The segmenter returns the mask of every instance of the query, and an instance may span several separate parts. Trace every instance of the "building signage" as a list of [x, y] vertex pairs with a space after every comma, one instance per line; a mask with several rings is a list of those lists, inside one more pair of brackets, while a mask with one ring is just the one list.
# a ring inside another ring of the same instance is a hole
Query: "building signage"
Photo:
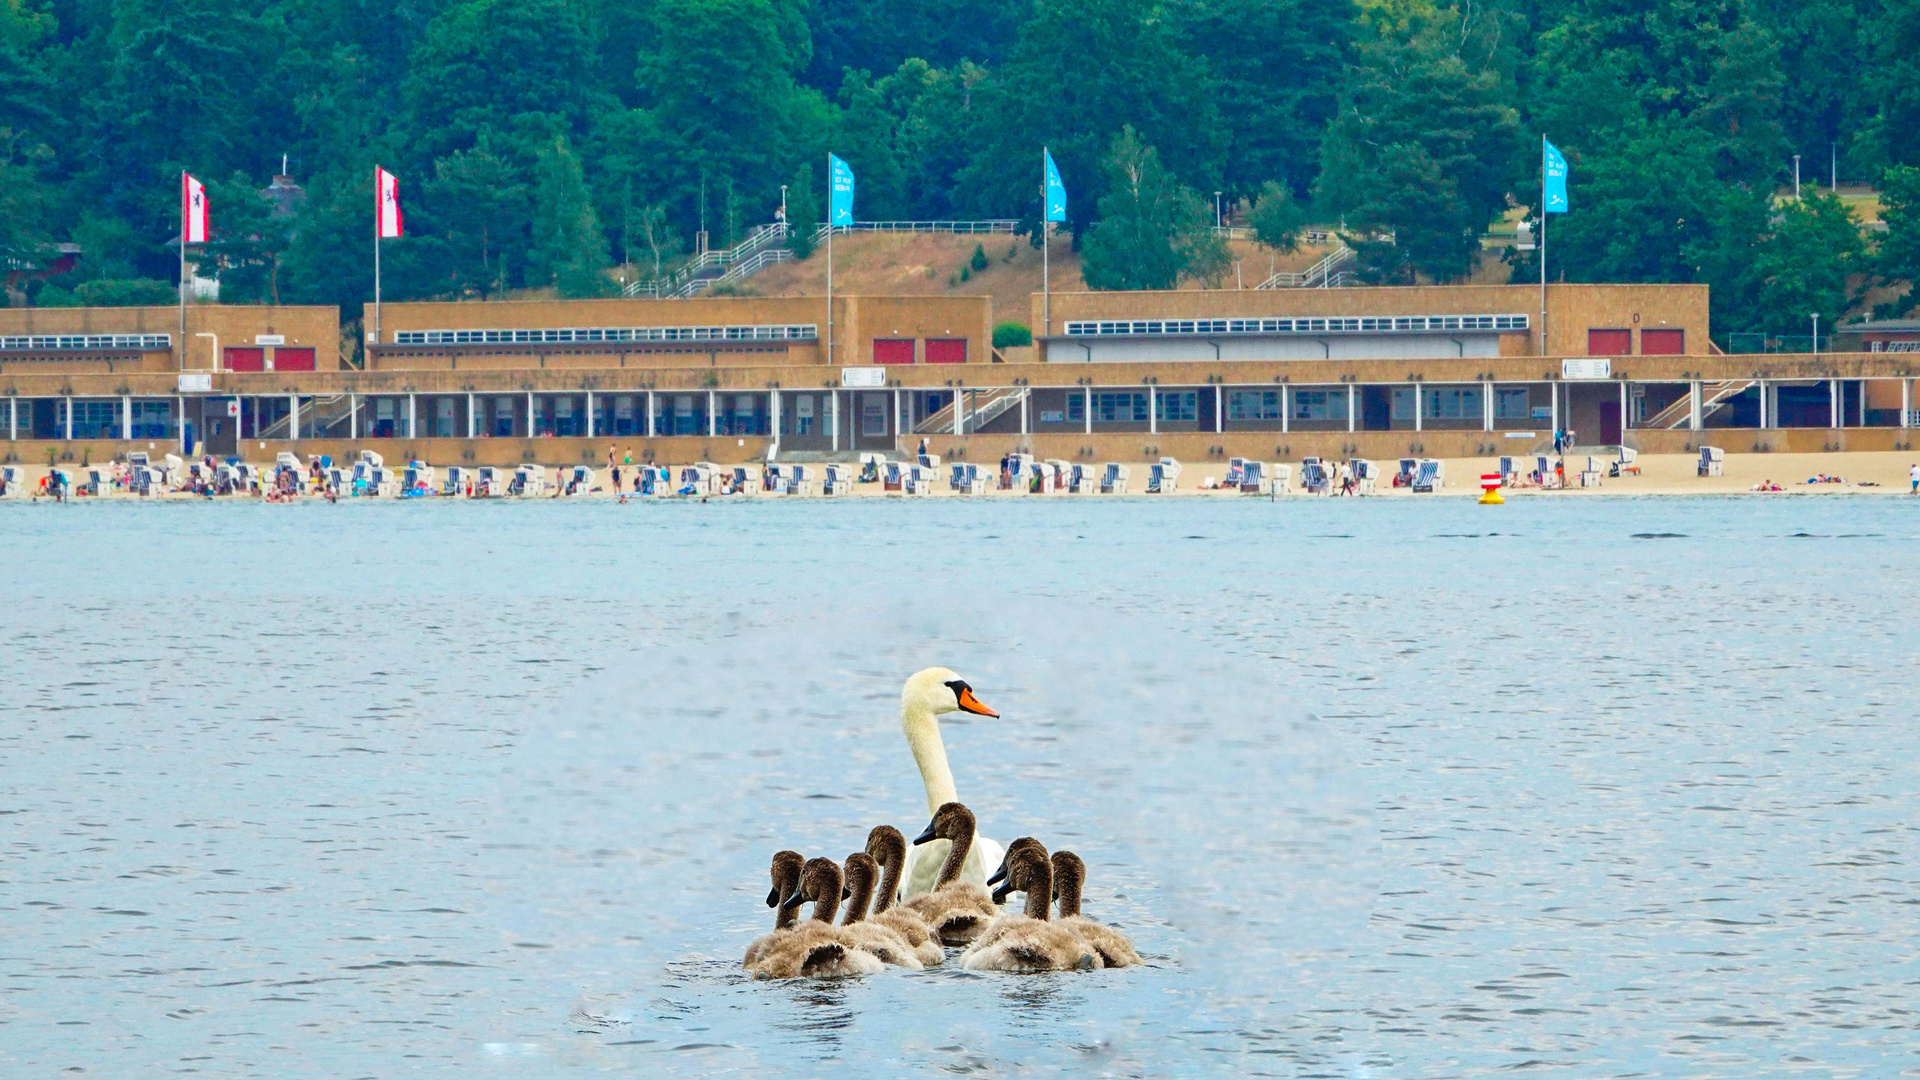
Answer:
[[1552, 408], [1549, 406], [1535, 406], [1531, 408], [1531, 418], [1538, 420], [1548, 420], [1552, 419]]
[[1611, 378], [1611, 363], [1609, 358], [1568, 358], [1562, 360], [1562, 378], [1568, 380], [1594, 380]]
[[842, 388], [884, 388], [887, 383], [886, 369], [882, 367], [865, 367], [861, 368], [844, 368], [841, 373]]
[[286, 344], [285, 336], [278, 334], [259, 334], [254, 337], [254, 344], [258, 346], [281, 346]]
[[1531, 431], [1510, 431], [1503, 434], [1506, 439], [1532, 439], [1536, 437], [1536, 433]]
[[212, 391], [212, 381], [211, 374], [206, 372], [181, 372], [178, 377], [178, 393], [207, 393]]

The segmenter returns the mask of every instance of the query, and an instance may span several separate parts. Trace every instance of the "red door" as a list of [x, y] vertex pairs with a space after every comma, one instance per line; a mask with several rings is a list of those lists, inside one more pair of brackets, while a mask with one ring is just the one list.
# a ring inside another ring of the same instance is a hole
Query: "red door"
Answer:
[[315, 371], [315, 349], [309, 348], [276, 347], [273, 362], [275, 371]]
[[263, 348], [255, 347], [230, 347], [225, 349], [225, 365], [228, 370], [238, 372], [259, 372], [264, 370], [264, 362], [265, 352]]
[[1685, 355], [1685, 329], [1658, 329], [1648, 328], [1641, 331], [1641, 350], [1643, 355]]
[[888, 365], [909, 364], [914, 363], [914, 339], [883, 339], [875, 338], [873, 342], [873, 359], [876, 364]]
[[925, 340], [926, 362], [931, 363], [965, 363], [967, 359], [967, 339], [933, 339]]
[[1588, 332], [1588, 356], [1631, 356], [1631, 331], [1627, 329], [1594, 329], [1590, 328]]
[[1600, 402], [1598, 408], [1600, 433], [1599, 442], [1603, 445], [1619, 445], [1622, 441], [1622, 430], [1620, 404], [1617, 400]]

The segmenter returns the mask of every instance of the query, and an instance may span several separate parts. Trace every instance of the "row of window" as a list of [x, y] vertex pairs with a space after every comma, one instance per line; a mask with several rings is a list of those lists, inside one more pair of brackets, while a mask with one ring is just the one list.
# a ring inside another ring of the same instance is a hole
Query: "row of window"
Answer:
[[[1148, 395], [1145, 391], [1096, 391], [1091, 393], [1093, 417], [1096, 422], [1113, 423], [1147, 423], [1149, 414]], [[1153, 395], [1153, 410], [1159, 423], [1197, 420], [1198, 396], [1197, 391], [1163, 391]], [[1085, 422], [1087, 392], [1068, 396], [1066, 415], [1068, 422]]]
[[618, 343], [726, 341], [811, 341], [817, 338], [817, 324], [796, 325], [673, 326], [661, 327], [601, 327], [534, 329], [488, 329], [396, 331], [395, 342], [402, 345]]
[[38, 335], [0, 336], [0, 350], [55, 350], [135, 349], [148, 350], [171, 349], [172, 335], [160, 334]]
[[[1346, 389], [1308, 389], [1288, 391], [1278, 390], [1228, 390], [1225, 396], [1225, 419], [1231, 422], [1279, 421], [1285, 411], [1292, 421], [1347, 421], [1350, 399]], [[1468, 386], [1425, 388], [1421, 415], [1430, 420], [1479, 420], [1482, 416], [1482, 387]], [[1095, 421], [1146, 423], [1148, 418], [1148, 394], [1143, 391], [1091, 392]], [[1199, 397], [1196, 391], [1162, 391], [1153, 395], [1155, 416], [1159, 422], [1195, 421]], [[1531, 418], [1531, 393], [1526, 387], [1495, 388], [1495, 419], [1522, 420]], [[1394, 388], [1391, 406], [1394, 420], [1413, 420], [1414, 388]], [[1065, 418], [1069, 422], [1084, 422], [1086, 391], [1069, 394]]]
[[1066, 323], [1067, 336], [1234, 334], [1415, 333], [1454, 331], [1526, 331], [1531, 324], [1526, 314], [1482, 315], [1215, 319], [1182, 320], [1076, 321]]

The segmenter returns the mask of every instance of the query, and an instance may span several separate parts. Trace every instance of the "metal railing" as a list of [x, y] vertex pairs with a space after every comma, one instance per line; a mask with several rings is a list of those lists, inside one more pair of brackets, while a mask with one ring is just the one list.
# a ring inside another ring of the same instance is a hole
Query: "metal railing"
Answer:
[[729, 249], [710, 249], [694, 257], [663, 279], [631, 282], [624, 288], [627, 297], [649, 296], [655, 298], [675, 297], [684, 298], [695, 294], [710, 286], [709, 279], [720, 277], [734, 264], [748, 260], [766, 249], [784, 244], [789, 233], [786, 222], [775, 222], [756, 227], [740, 243]]
[[1811, 334], [1784, 335], [1753, 332], [1734, 332], [1723, 335], [1726, 354], [1776, 353], [1804, 354], [1808, 353], [1834, 351], [1833, 336], [1822, 332], [1817, 339]]
[[1256, 290], [1269, 290], [1279, 288], [1323, 288], [1344, 286], [1354, 280], [1353, 275], [1344, 269], [1358, 258], [1353, 249], [1343, 245], [1319, 260], [1306, 270], [1299, 272], [1278, 272], [1256, 286]]
[[[849, 225], [833, 227], [833, 231], [840, 235], [863, 232], [951, 233], [958, 234], [993, 233], [1012, 234], [1020, 223], [1014, 219], [987, 219], [971, 221], [856, 221]], [[813, 234], [816, 243], [824, 242], [829, 230], [828, 225], [820, 225]]]
[[[1689, 391], [1637, 425], [1646, 429], [1676, 429], [1690, 425], [1693, 414], [1691, 394]], [[1752, 380], [1737, 380], [1702, 385], [1700, 416], [1703, 424], [1711, 413], [1729, 405], [1729, 400], [1755, 384]]]
[[696, 279], [688, 283], [686, 295], [691, 296], [743, 280], [768, 265], [795, 260], [794, 252], [785, 247], [767, 247], [742, 260], [732, 263], [723, 274], [717, 277]]

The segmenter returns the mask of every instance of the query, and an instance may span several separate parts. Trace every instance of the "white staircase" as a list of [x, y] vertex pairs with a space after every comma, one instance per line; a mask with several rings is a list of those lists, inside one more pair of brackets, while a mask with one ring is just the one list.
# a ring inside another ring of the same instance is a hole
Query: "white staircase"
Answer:
[[[1026, 399], [1029, 391], [1026, 387], [982, 390], [977, 392], [961, 420], [961, 434], [976, 433], [986, 425]], [[954, 434], [954, 409], [968, 391], [956, 391], [956, 400], [920, 420], [914, 427], [914, 434]]]
[[1254, 289], [1267, 290], [1282, 288], [1319, 288], [1340, 287], [1351, 283], [1356, 278], [1345, 269], [1357, 260], [1357, 256], [1353, 249], [1342, 243], [1336, 249], [1302, 272], [1279, 272], [1257, 285]]

